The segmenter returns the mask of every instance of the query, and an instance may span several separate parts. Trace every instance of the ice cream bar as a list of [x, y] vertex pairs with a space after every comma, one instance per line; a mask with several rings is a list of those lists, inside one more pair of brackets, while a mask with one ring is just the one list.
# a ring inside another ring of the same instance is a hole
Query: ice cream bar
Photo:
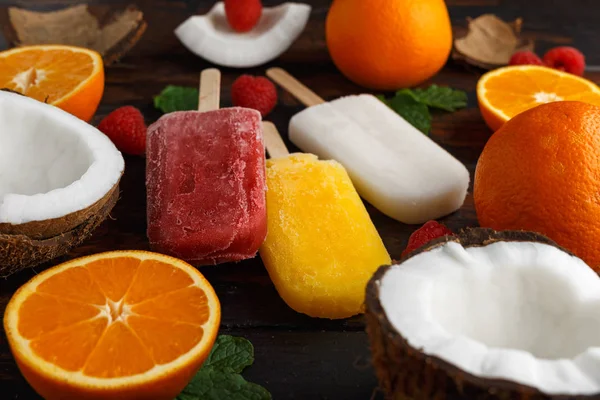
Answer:
[[220, 76], [217, 70], [205, 70], [201, 76], [200, 111], [175, 112], [165, 115], [149, 127], [147, 139], [147, 167], [146, 171], [148, 239], [153, 250], [178, 257], [199, 265], [245, 260], [255, 255], [266, 234], [265, 183], [265, 157], [260, 113], [251, 109], [237, 107], [218, 109]]
[[297, 311], [315, 317], [336, 319], [348, 317], [361, 312], [367, 282], [378, 267], [391, 262], [389, 255], [344, 167], [336, 161], [322, 161], [312, 154], [297, 153], [289, 155], [274, 126], [265, 122], [264, 130], [267, 149], [272, 158], [267, 161], [267, 193], [268, 231], [266, 239], [260, 249], [260, 255], [279, 294], [290, 307]]
[[330, 102], [325, 102], [303, 85], [281, 69], [275, 68], [268, 71], [268, 75], [309, 107], [294, 116], [289, 123], [290, 140], [304, 151], [313, 153], [324, 159], [333, 159], [341, 163], [347, 170], [361, 196], [386, 215], [404, 223], [417, 224], [449, 214], [461, 207], [466, 196], [469, 183], [469, 173], [465, 166], [437, 144], [372, 95], [347, 96]]

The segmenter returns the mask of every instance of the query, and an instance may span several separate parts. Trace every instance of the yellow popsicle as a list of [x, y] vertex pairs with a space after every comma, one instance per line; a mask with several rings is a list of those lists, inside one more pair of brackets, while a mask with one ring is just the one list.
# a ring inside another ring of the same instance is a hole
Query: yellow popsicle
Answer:
[[260, 250], [260, 255], [277, 290], [286, 303], [295, 310], [310, 316], [335, 319], [348, 317], [361, 313], [367, 282], [378, 267], [392, 261], [345, 169], [338, 162], [318, 160], [315, 155], [297, 153], [267, 161], [267, 237]]

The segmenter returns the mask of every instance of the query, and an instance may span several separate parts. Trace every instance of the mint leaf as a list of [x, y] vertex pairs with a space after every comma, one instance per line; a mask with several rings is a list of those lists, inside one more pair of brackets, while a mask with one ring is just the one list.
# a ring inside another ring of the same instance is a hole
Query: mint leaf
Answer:
[[434, 84], [426, 89], [404, 89], [397, 92], [397, 95], [401, 95], [406, 94], [412, 96], [417, 101], [430, 107], [444, 110], [452, 113], [458, 109], [466, 107], [467, 103], [467, 96], [466, 92], [446, 87], [440, 87]]
[[418, 102], [411, 94], [398, 92], [395, 96], [388, 100], [387, 100], [382, 96], [377, 96], [381, 100], [408, 122], [423, 133], [428, 134], [431, 128], [431, 115], [427, 106], [427, 105]]
[[382, 101], [423, 133], [428, 134], [431, 128], [431, 116], [429, 108], [436, 108], [451, 112], [456, 111], [457, 109], [466, 107], [467, 103], [467, 94], [463, 91], [454, 89], [447, 87], [440, 87], [434, 84], [426, 89], [404, 89], [397, 91], [394, 97], [387, 99], [381, 95], [376, 97]]
[[240, 374], [224, 373], [211, 367], [203, 367], [196, 375], [192, 381], [177, 398], [177, 400], [268, 400], [272, 399], [271, 394], [264, 388], [253, 383], [247, 382]]
[[235, 337], [227, 335], [220, 335], [215, 342], [210, 354], [204, 364], [204, 367], [211, 367], [218, 371], [237, 373], [241, 373], [245, 367], [252, 365], [254, 358], [254, 349], [251, 343], [247, 340], [241, 337]]
[[197, 88], [193, 88], [169, 85], [158, 95], [154, 97], [154, 106], [164, 113], [168, 113], [176, 111], [198, 110], [198, 105], [199, 91]]
[[245, 368], [254, 362], [254, 350], [252, 344], [244, 338], [225, 335], [219, 335], [205, 363], [175, 400], [271, 400], [272, 396], [266, 389], [259, 385], [248, 382], [239, 374]]

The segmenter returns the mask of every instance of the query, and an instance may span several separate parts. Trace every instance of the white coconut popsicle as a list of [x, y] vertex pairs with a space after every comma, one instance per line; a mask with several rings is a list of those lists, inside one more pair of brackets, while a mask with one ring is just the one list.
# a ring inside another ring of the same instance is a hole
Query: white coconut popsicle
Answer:
[[323, 100], [280, 68], [272, 68], [266, 74], [308, 107], [294, 116], [289, 123], [290, 140], [305, 152], [313, 153], [324, 159], [333, 159], [341, 163], [347, 170], [360, 195], [379, 210], [390, 217], [408, 224], [418, 224], [450, 214], [462, 206], [467, 193], [470, 177], [465, 166], [432, 140], [414, 127], [374, 96], [365, 94], [345, 97], [329, 102]]

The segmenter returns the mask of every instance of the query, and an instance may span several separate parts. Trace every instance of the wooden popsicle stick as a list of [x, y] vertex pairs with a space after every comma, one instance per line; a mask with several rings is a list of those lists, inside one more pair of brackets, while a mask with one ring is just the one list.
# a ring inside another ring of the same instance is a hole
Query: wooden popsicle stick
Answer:
[[217, 110], [220, 108], [220, 91], [221, 75], [219, 70], [214, 68], [203, 70], [200, 75], [199, 102], [198, 111], [203, 112]]
[[269, 154], [271, 158], [275, 158], [284, 157], [290, 154], [278, 131], [276, 127], [273, 123], [267, 121], [263, 121], [263, 137], [266, 149]]
[[296, 98], [303, 104], [308, 107], [324, 103], [326, 101], [315, 93], [284, 70], [276, 67], [267, 70], [266, 75], [281, 86]]

